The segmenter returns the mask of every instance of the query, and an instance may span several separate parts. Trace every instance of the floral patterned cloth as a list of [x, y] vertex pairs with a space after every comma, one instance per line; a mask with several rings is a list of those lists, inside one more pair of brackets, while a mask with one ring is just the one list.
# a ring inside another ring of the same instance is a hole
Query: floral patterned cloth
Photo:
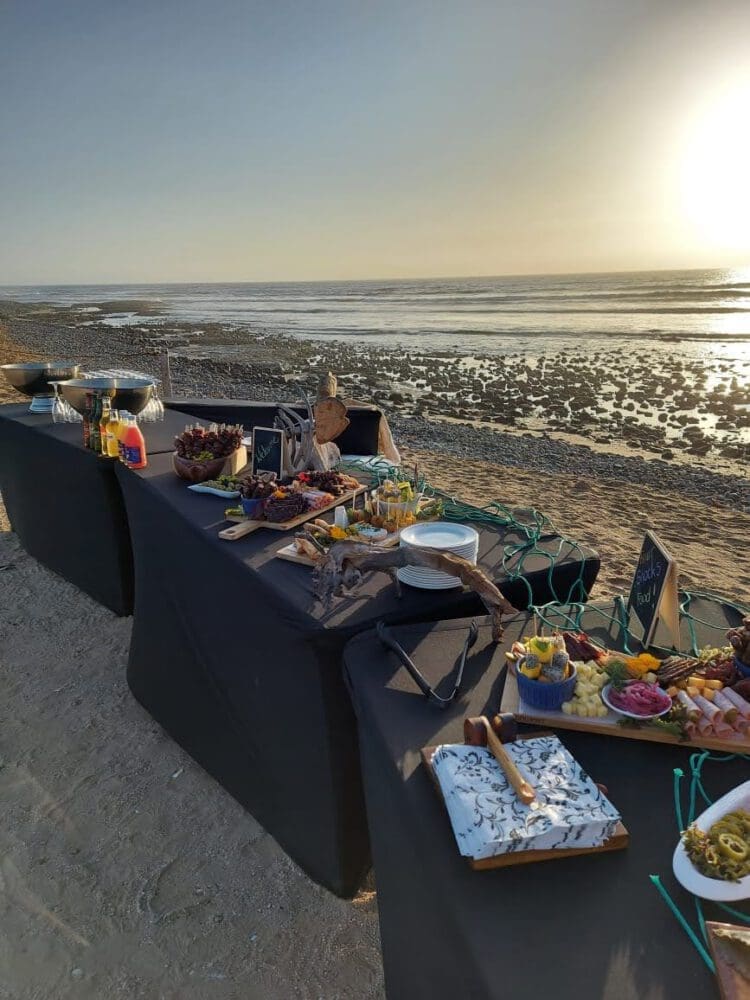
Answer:
[[620, 818], [614, 807], [555, 736], [544, 736], [504, 745], [525, 778], [536, 788], [537, 800], [527, 807], [518, 797], [489, 750], [465, 745], [446, 745], [438, 747], [433, 758], [433, 766], [445, 799], [460, 853], [476, 860], [506, 853], [533, 850], [583, 848], [599, 846], [611, 837]]

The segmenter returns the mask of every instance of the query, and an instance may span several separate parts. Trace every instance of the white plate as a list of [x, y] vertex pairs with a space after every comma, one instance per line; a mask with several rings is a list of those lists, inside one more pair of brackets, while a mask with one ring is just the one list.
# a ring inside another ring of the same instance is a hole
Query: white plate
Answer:
[[661, 711], [651, 715], [643, 715], [629, 712], [623, 709], [619, 708], [609, 700], [609, 692], [612, 685], [609, 683], [601, 690], [601, 696], [604, 703], [614, 712], [619, 715], [646, 722], [662, 716], [668, 713], [673, 707], [672, 702]]
[[[673, 873], [682, 886], [699, 897], [710, 900], [726, 902], [744, 900], [750, 898], [750, 875], [746, 876], [738, 882], [730, 882], [706, 877], [697, 870], [690, 860], [680, 839], [673, 856]], [[750, 781], [747, 781], [722, 797], [699, 816], [696, 821], [696, 825], [705, 832], [715, 823], [725, 815], [739, 809], [750, 810]]]
[[464, 525], [451, 522], [425, 522], [408, 526], [401, 531], [400, 538], [402, 544], [434, 548], [455, 553], [456, 549], [470, 548], [478, 544], [478, 533], [472, 528]]
[[203, 484], [192, 484], [187, 487], [190, 490], [200, 493], [209, 494], [226, 499], [234, 499], [240, 496], [240, 491], [223, 491], [212, 487], [208, 487]]
[[439, 579], [435, 578], [429, 579], [412, 576], [409, 571], [412, 567], [402, 567], [397, 570], [397, 576], [400, 581], [408, 585], [419, 589], [432, 590], [441, 590], [452, 589], [463, 586], [459, 578], [451, 577], [440, 574], [445, 579]]
[[420, 578], [425, 580], [443, 578], [441, 579], [449, 578], [453, 579], [458, 578], [456, 574], [452, 573], [448, 570], [440, 570], [428, 567], [417, 566], [409, 564], [403, 568], [408, 570], [409, 575], [415, 578]]

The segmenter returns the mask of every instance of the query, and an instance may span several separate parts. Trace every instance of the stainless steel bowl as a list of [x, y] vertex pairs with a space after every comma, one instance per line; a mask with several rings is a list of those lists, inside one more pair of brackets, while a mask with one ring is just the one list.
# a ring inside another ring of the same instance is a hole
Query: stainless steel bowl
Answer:
[[31, 397], [39, 395], [46, 396], [52, 396], [54, 392], [52, 382], [77, 378], [80, 370], [79, 365], [68, 361], [53, 361], [51, 362], [37, 362], [6, 364], [0, 366], [6, 379], [10, 385], [23, 394]]
[[76, 378], [66, 381], [60, 381], [59, 386], [62, 396], [79, 414], [85, 415], [87, 404], [87, 394], [98, 393], [110, 397], [113, 409], [126, 410], [135, 415], [143, 410], [151, 398], [155, 384], [151, 379], [128, 378], [90, 377], [92, 378]]

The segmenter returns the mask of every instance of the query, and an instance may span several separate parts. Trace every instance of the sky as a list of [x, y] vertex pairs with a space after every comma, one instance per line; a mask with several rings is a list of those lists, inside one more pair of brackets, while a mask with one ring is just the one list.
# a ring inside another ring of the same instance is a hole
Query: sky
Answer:
[[750, 263], [750, 128], [750, 3], [731, 0], [340, 0], [87, 0], [0, 0], [0, 284], [192, 281], [254, 281], [550, 273], [744, 265]]

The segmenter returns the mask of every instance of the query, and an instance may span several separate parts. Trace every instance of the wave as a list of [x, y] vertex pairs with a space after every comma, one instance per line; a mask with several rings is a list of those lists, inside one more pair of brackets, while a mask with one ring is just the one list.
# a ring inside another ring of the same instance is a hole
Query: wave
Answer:
[[[314, 339], [323, 339], [337, 337], [366, 338], [383, 337], [427, 338], [437, 335], [453, 339], [474, 338], [505, 339], [517, 341], [543, 339], [555, 340], [562, 339], [572, 339], [580, 342], [583, 336], [580, 332], [560, 330], [530, 330], [523, 328], [508, 330], [492, 330], [463, 328], [459, 330], [435, 330], [431, 328], [416, 328], [391, 330], [382, 328], [348, 327], [339, 326], [305, 331], [294, 331]], [[609, 332], [586, 330], [585, 340], [656, 341], [667, 343], [687, 342], [724, 343], [739, 344], [750, 343], [750, 332], [724, 336], [713, 333], [684, 333], [654, 330]]]

